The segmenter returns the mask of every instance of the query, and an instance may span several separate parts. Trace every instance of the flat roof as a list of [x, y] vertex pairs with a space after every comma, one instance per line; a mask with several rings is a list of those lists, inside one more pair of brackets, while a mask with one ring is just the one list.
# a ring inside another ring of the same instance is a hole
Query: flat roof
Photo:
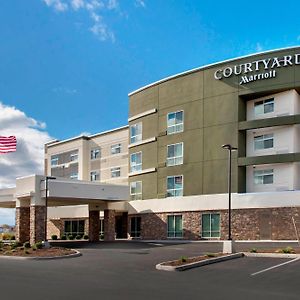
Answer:
[[154, 86], [172, 79], [192, 73], [198, 71], [210, 68], [224, 63], [228, 63], [233, 61], [250, 57], [258, 55], [276, 52], [284, 50], [293, 49], [299, 48], [300, 46], [292, 46], [290, 47], [280, 48], [276, 49], [259, 52], [246, 55], [221, 61], [214, 63], [206, 65], [192, 69], [179, 73], [164, 78], [144, 86], [140, 88], [129, 93], [128, 96], [131, 96], [137, 93], [150, 87]]
[[73, 141], [78, 139], [82, 139], [89, 140], [96, 137], [114, 132], [116, 131], [123, 130], [129, 127], [130, 126], [126, 125], [124, 126], [109, 130], [94, 134], [90, 135], [82, 135], [67, 139], [61, 141], [57, 140], [51, 141], [45, 144], [48, 148], [54, 146], [59, 145], [64, 143]]

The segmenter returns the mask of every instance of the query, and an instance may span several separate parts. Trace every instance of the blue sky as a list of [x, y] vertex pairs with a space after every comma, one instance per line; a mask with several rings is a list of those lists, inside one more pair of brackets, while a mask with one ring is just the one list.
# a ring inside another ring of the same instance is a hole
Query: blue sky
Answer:
[[[286, 1], [279, 5], [274, 1], [256, 1], [144, 0], [10, 0], [0, 2], [0, 57], [0, 135], [17, 135], [18, 143], [18, 152], [0, 157], [0, 188], [14, 185], [16, 177], [43, 172], [43, 144], [51, 138], [64, 139], [84, 133], [94, 133], [125, 125], [128, 118], [128, 93], [150, 83], [174, 74], [207, 64], [256, 52], [291, 46], [300, 45], [300, 20], [298, 11], [299, 1]], [[13, 223], [13, 214], [0, 209], [0, 223]]]

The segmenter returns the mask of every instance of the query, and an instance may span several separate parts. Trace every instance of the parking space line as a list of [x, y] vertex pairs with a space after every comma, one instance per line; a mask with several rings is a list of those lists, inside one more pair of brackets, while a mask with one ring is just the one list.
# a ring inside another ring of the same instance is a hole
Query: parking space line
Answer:
[[300, 257], [298, 257], [294, 259], [280, 264], [267, 268], [257, 272], [251, 274], [251, 276], [254, 276], [268, 271], [282, 266], [292, 263], [300, 259]]

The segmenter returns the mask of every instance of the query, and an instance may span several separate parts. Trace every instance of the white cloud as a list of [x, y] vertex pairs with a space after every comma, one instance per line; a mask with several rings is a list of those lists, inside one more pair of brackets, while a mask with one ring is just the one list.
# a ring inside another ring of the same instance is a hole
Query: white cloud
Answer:
[[79, 91], [77, 89], [65, 87], [56, 87], [52, 89], [52, 92], [57, 93], [71, 94], [75, 94]]
[[135, 4], [137, 7], [141, 7], [145, 8], [146, 6], [145, 1], [141, 0], [135, 0]]
[[104, 23], [100, 22], [96, 22], [90, 29], [91, 32], [99, 38], [99, 40], [104, 41], [109, 39], [113, 42], [115, 42], [115, 38], [114, 34]]
[[[46, 129], [46, 124], [29, 117], [23, 112], [14, 107], [5, 105], [0, 102], [0, 136], [6, 136], [15, 135], [17, 138], [17, 151], [12, 153], [4, 154], [0, 154], [0, 188], [11, 187], [15, 186], [15, 181], [16, 177], [24, 176], [36, 173], [37, 174], [43, 174], [44, 170], [44, 143], [45, 143], [52, 139], [47, 132], [42, 129]], [[0, 209], [0, 224], [9, 224], [13, 225], [15, 221], [15, 209]]]
[[85, 1], [83, 0], [71, 0], [71, 5], [74, 10], [78, 10], [78, 9], [86, 7], [85, 6]]
[[53, 7], [55, 11], [59, 12], [63, 12], [67, 10], [68, 10], [68, 4], [60, 0], [43, 0], [46, 4], [47, 6], [52, 7]]
[[119, 5], [117, 0], [108, 0], [107, 7], [109, 10], [117, 9]]

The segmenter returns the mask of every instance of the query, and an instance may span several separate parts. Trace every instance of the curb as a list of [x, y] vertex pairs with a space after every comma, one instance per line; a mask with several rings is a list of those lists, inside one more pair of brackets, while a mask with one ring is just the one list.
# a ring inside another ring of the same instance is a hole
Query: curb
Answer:
[[225, 261], [237, 258], [243, 257], [245, 255], [242, 253], [236, 253], [234, 254], [230, 254], [225, 256], [213, 258], [211, 258], [197, 262], [195, 262], [179, 266], [169, 266], [163, 265], [171, 261], [163, 262], [161, 263], [156, 265], [156, 269], [158, 270], [169, 271], [182, 271], [193, 268], [198, 267], [199, 267], [211, 264]]
[[257, 253], [243, 252], [243, 254], [247, 257], [254, 257], [277, 258], [300, 258], [300, 255], [298, 254], [292, 254], [274, 253]]
[[33, 257], [18, 256], [0, 255], [0, 259], [4, 259], [21, 260], [52, 260], [70, 258], [75, 258], [83, 255], [82, 254], [82, 253], [74, 249], [69, 249], [75, 251], [75, 253], [67, 255], [60, 256], [44, 257], [37, 257], [39, 256]]

